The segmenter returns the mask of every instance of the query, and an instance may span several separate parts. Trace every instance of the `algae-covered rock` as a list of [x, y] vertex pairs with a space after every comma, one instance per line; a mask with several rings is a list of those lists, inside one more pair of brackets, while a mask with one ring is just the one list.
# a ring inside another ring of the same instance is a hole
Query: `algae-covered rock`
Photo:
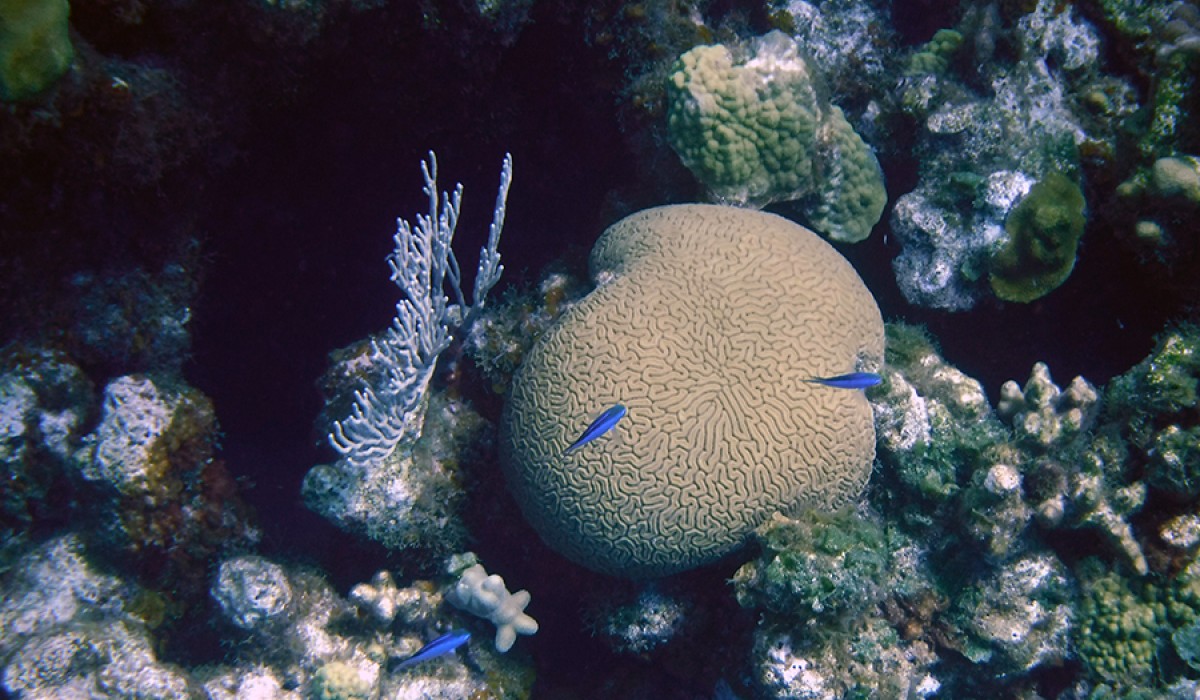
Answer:
[[1200, 404], [1200, 329], [1191, 324], [1181, 324], [1162, 334], [1154, 351], [1140, 363], [1112, 381], [1106, 392], [1105, 418], [1119, 428], [1134, 449], [1144, 455], [1146, 482], [1177, 499], [1189, 499], [1200, 495], [1200, 421], [1195, 410]]
[[887, 362], [883, 371], [884, 383], [871, 395], [885, 478], [895, 477], [904, 491], [923, 503], [905, 516], [929, 523], [934, 509], [949, 505], [975, 472], [994, 463], [990, 452], [1008, 436], [988, 403], [982, 385], [945, 361], [928, 337], [919, 328], [891, 322], [887, 327]]
[[1017, 558], [981, 577], [957, 597], [952, 615], [968, 631], [976, 656], [1001, 676], [1029, 671], [1035, 668], [1059, 665], [1071, 655], [1070, 644], [1074, 621], [1073, 613], [1074, 593], [1072, 580], [1062, 562], [1050, 551], [1034, 551]]
[[860, 612], [877, 602], [884, 593], [881, 589], [888, 563], [888, 553], [883, 530], [878, 523], [850, 509], [831, 514], [809, 511], [794, 519], [776, 516], [755, 531], [755, 536], [763, 551], [759, 558], [742, 566], [735, 575], [733, 581], [738, 602], [744, 607], [764, 608], [778, 615], [801, 617], [838, 617]]
[[1168, 425], [1156, 435], [1150, 461], [1147, 467], [1147, 480], [1151, 485], [1171, 493], [1188, 498], [1194, 498], [1200, 494], [1200, 426], [1185, 428], [1175, 425]]
[[748, 696], [765, 700], [805, 700], [828, 699], [855, 700], [875, 698], [909, 698], [915, 700], [937, 696], [941, 683], [935, 674], [938, 657], [931, 646], [922, 641], [901, 639], [894, 628], [880, 617], [864, 617], [841, 629], [829, 628], [824, 634], [814, 635], [786, 626], [764, 625], [757, 630], [751, 656], [754, 695]]
[[1144, 446], [1151, 437], [1155, 421], [1164, 422], [1186, 418], [1200, 402], [1200, 327], [1189, 324], [1183, 324], [1166, 332], [1160, 337], [1156, 347], [1148, 357], [1124, 374], [1114, 379], [1106, 393], [1107, 417], [1128, 423], [1135, 443]]

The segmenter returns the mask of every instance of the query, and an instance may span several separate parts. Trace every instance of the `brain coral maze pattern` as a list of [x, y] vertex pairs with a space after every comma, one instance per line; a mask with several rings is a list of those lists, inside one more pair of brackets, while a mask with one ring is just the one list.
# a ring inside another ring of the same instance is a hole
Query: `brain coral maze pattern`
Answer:
[[[830, 245], [808, 230], [772, 214], [715, 205], [676, 205], [639, 212], [611, 226], [594, 247], [590, 265], [599, 285], [537, 343], [516, 377], [503, 422], [503, 461], [509, 482], [527, 518], [551, 547], [592, 569], [623, 576], [658, 576], [692, 568], [726, 554], [774, 511], [806, 506], [835, 507], [859, 496], [875, 456], [871, 408], [862, 393], [805, 383], [804, 379], [850, 372], [860, 359], [877, 367], [883, 353], [883, 324], [875, 302], [851, 266]], [[629, 412], [612, 430], [566, 457], [561, 453], [597, 415], [617, 402]]]

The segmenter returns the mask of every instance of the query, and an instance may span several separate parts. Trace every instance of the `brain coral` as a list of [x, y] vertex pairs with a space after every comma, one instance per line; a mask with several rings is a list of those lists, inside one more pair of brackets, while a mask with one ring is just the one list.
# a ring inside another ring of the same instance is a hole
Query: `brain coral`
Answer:
[[[806, 383], [804, 379], [878, 367], [883, 355], [883, 325], [875, 301], [850, 265], [816, 234], [776, 215], [719, 205], [675, 205], [641, 211], [610, 226], [594, 247], [590, 261], [597, 288], [569, 311], [535, 345], [515, 377], [502, 425], [502, 460], [510, 486], [525, 515], [546, 542], [569, 558], [598, 571], [632, 577], [661, 576], [695, 567], [729, 552], [775, 511], [789, 512], [803, 506], [836, 507], [858, 496], [867, 479], [875, 451], [871, 409], [863, 393]], [[629, 412], [612, 430], [567, 456], [562, 452], [599, 413], [619, 401]]]

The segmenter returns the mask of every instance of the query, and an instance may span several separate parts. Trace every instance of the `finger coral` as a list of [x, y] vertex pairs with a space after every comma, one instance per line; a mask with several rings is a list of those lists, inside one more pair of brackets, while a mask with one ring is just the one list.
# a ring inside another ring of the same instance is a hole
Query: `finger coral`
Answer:
[[445, 594], [446, 600], [456, 607], [488, 620], [496, 625], [495, 647], [498, 652], [505, 653], [512, 647], [518, 635], [532, 635], [538, 631], [538, 623], [524, 611], [531, 599], [530, 593], [524, 589], [513, 593], [509, 592], [502, 577], [495, 574], [489, 575], [482, 565], [474, 562], [474, 556], [470, 553], [451, 560], [451, 565], [467, 565], [458, 572], [459, 579]]

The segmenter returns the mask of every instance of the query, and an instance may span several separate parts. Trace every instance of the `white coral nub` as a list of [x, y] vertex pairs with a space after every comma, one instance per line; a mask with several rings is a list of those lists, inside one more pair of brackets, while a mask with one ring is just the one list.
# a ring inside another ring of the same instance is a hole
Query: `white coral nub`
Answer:
[[375, 619], [384, 624], [391, 624], [398, 612], [402, 594], [390, 572], [386, 570], [380, 570], [372, 579], [370, 583], [360, 583], [353, 587], [349, 594], [349, 599], [354, 603], [371, 614]]
[[538, 623], [523, 611], [532, 598], [526, 589], [510, 594], [501, 576], [488, 574], [482, 565], [476, 564], [463, 570], [457, 583], [445, 594], [445, 599], [456, 607], [489, 620], [496, 625], [497, 631], [494, 644], [497, 651], [501, 653], [507, 652], [515, 642], [517, 635], [533, 635], [538, 629]]

